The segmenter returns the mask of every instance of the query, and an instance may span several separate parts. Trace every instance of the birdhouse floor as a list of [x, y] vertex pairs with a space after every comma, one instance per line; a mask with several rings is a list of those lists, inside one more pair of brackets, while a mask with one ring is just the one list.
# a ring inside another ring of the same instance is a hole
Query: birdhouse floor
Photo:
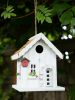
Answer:
[[22, 85], [12, 85], [13, 88], [20, 92], [29, 92], [33, 91], [31, 92], [38, 91], [65, 91], [65, 88], [63, 87], [58, 86], [54, 87], [40, 87], [34, 88], [30, 87], [32, 88], [25, 87]]

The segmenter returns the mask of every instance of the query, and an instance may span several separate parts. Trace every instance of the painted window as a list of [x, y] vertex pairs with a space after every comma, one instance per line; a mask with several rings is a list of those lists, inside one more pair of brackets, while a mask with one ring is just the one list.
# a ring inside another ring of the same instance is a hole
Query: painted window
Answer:
[[36, 76], [36, 65], [35, 64], [31, 64], [30, 73], [29, 75], [32, 76]]

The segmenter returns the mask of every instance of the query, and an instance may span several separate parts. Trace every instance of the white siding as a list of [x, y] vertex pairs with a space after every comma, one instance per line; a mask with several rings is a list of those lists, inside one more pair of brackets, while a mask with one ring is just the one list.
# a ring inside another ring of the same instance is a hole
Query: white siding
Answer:
[[17, 79], [17, 85], [20, 81], [21, 77], [21, 66], [20, 61], [17, 60], [17, 73], [16, 71]]
[[[26, 83], [27, 83], [28, 86], [31, 86], [32, 83], [36, 85], [34, 86], [37, 87], [39, 83], [39, 79], [40, 77], [39, 77], [40, 73], [40, 71], [43, 71], [41, 69], [42, 67], [45, 68], [46, 71], [46, 68], [52, 68], [53, 72], [52, 80], [53, 79], [52, 81], [53, 85], [53, 86], [57, 86], [57, 79], [56, 64], [56, 56], [54, 52], [41, 40], [39, 41], [25, 54], [24, 55], [23, 57], [25, 57], [29, 59], [30, 61], [29, 66], [27, 68], [23, 68], [22, 66], [21, 71], [21, 80]], [[36, 79], [35, 77], [31, 78], [30, 79], [29, 73], [31, 69], [31, 64], [35, 64], [36, 66], [36, 73], [38, 77]], [[42, 45], [43, 47], [43, 52], [41, 54], [37, 53], [35, 49], [37, 45]], [[40, 76], [43, 77], [47, 77], [45, 75], [44, 76]]]

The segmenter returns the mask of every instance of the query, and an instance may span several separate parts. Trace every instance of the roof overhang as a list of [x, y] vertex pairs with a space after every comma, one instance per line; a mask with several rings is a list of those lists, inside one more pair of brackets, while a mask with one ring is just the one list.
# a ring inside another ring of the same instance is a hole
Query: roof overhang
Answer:
[[[17, 52], [11, 56], [11, 58], [12, 60], [15, 60], [21, 57], [21, 56], [23, 56], [32, 46], [35, 45], [35, 43], [42, 39], [54, 52], [60, 58], [63, 59], [63, 54], [45, 37], [43, 33], [40, 33], [32, 37], [28, 40], [31, 41], [29, 44], [22, 48], [21, 50], [19, 50], [19, 52]], [[31, 40], [32, 40], [32, 41]]]

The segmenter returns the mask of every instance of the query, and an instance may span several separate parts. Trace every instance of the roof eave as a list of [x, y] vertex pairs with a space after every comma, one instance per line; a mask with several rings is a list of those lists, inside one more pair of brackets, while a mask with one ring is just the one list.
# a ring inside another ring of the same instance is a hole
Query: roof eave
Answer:
[[24, 48], [18, 53], [16, 53], [13, 55], [11, 57], [12, 60], [15, 60], [21, 57], [22, 55], [23, 57], [23, 54], [27, 52], [35, 43], [41, 39], [50, 47], [59, 58], [63, 59], [63, 55], [50, 41], [42, 34], [44, 33], [40, 33], [36, 35], [29, 39], [33, 39], [33, 41]]
[[44, 40], [44, 41], [55, 53], [59, 58], [63, 59], [63, 54], [51, 43], [42, 33], [42, 40]]
[[21, 57], [22, 55], [23, 57], [23, 54], [27, 52], [35, 43], [41, 39], [41, 36], [36, 37], [38, 38], [33, 39], [33, 41], [24, 48], [18, 53], [12, 55], [11, 58], [13, 60], [15, 60]]
[[18, 52], [17, 54], [13, 54], [11, 57], [11, 60], [15, 60], [19, 58]]

